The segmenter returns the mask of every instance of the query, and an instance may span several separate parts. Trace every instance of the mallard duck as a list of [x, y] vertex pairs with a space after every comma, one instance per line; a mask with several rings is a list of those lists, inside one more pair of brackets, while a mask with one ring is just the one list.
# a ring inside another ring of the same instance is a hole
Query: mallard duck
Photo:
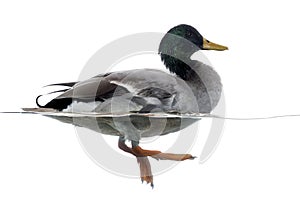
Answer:
[[[191, 60], [191, 56], [196, 52], [200, 50], [216, 50], [220, 51], [227, 50], [227, 47], [213, 43], [204, 38], [194, 27], [185, 24], [181, 24], [170, 29], [162, 39], [158, 51], [162, 61], [170, 73], [154, 69], [138, 69], [126, 71], [112, 72], [98, 75], [84, 81], [54, 84], [70, 87], [60, 95], [43, 106], [38, 103], [39, 95], [35, 101], [40, 108], [50, 108], [59, 111], [70, 112], [92, 112], [109, 114], [134, 112], [139, 113], [160, 112], [169, 113], [169, 112], [182, 114], [189, 113], [208, 113], [212, 111], [217, 104], [221, 96], [222, 86], [219, 75], [210, 66], [195, 60]], [[156, 159], [172, 160], [181, 161], [195, 158], [189, 154], [179, 154], [163, 153], [159, 151], [142, 149], [139, 145], [139, 141], [142, 135], [124, 124], [123, 128], [119, 124], [115, 134], [119, 136], [119, 148], [137, 157], [140, 167], [142, 181], [145, 181], [153, 186], [153, 179], [149, 162], [146, 156], [150, 156]], [[125, 144], [125, 140], [130, 140], [132, 145], [131, 148]]]

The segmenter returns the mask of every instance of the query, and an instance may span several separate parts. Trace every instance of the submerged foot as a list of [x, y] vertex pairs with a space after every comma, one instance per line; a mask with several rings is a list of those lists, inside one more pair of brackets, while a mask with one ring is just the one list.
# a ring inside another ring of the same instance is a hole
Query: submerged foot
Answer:
[[120, 139], [118, 145], [118, 147], [122, 150], [135, 156], [139, 165], [140, 171], [140, 177], [143, 184], [144, 180], [147, 184], [151, 183], [150, 184], [153, 189], [154, 186], [153, 181], [153, 177], [151, 169], [151, 165], [149, 160], [148, 157], [142, 156], [135, 153], [132, 148], [131, 148], [126, 145], [124, 140]]
[[158, 154], [150, 156], [154, 158], [154, 159], [161, 160], [172, 160], [177, 161], [192, 160], [196, 158], [196, 157], [189, 154], [181, 154], [165, 153], [160, 153]]
[[125, 140], [121, 139], [120, 139], [118, 145], [120, 149], [135, 156], [139, 165], [140, 171], [140, 175], [141, 181], [151, 185], [152, 189], [154, 186], [153, 181], [153, 177], [151, 169], [151, 165], [149, 160], [148, 155], [157, 160], [165, 160], [182, 161], [190, 159], [190, 160], [195, 158], [195, 157], [189, 154], [183, 154], [163, 153], [162, 152], [155, 150], [145, 150], [141, 148], [141, 147], [137, 145], [137, 146], [131, 148], [129, 147], [125, 144]]
[[146, 156], [150, 156], [155, 159], [160, 160], [167, 160], [182, 161], [190, 159], [194, 159], [196, 157], [189, 154], [179, 154], [167, 153], [163, 153], [159, 151], [155, 150], [145, 150], [140, 147], [141, 146], [137, 146], [133, 148], [132, 149], [133, 153], [137, 155], [138, 156], [144, 157]]
[[148, 158], [146, 157], [137, 157], [137, 161], [139, 165], [140, 169], [140, 175], [142, 183], [145, 181], [148, 185], [150, 182], [150, 184], [152, 188], [154, 187], [153, 180], [153, 176], [152, 174], [150, 162]]

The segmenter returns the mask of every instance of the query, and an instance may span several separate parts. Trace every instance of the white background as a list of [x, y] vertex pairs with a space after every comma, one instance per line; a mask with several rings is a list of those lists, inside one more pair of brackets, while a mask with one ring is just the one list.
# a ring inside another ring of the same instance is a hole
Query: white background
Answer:
[[[209, 1], [145, 1], [111, 1], [104, 3], [97, 1], [86, 1], [82, 3], [75, 1], [52, 1], [46, 4], [39, 1], [0, 1], [0, 91], [1, 95], [0, 110], [17, 110], [21, 107], [34, 107], [35, 96], [41, 92], [41, 87], [50, 83], [72, 81], [76, 80], [85, 63], [102, 46], [120, 37], [139, 32], [165, 32], [174, 26], [183, 23], [194, 25], [208, 40], [229, 46], [230, 50], [225, 52], [204, 51], [222, 77], [227, 105], [227, 115], [231, 117], [250, 117], [300, 113], [299, 84], [300, 67], [299, 58], [300, 38], [299, 23], [300, 15], [297, 1], [284, 1]], [[100, 168], [88, 158], [80, 146], [73, 127], [44, 117], [23, 115], [0, 115], [0, 207], [93, 207], [110, 206], [151, 207], [155, 206], [186, 207], [299, 207], [300, 175], [299, 162], [300, 158], [299, 117], [256, 121], [227, 121], [221, 142], [213, 156], [205, 164], [199, 164], [197, 160], [184, 162], [166, 173], [155, 177], [155, 189], [140, 184], [139, 179], [130, 179], [116, 176]], [[199, 132], [199, 140], [191, 152], [196, 155], [200, 154], [204, 133]], [[136, 64], [132, 63], [131, 68], [154, 66], [150, 61]], [[200, 129], [205, 130], [207, 121], [200, 122]]]

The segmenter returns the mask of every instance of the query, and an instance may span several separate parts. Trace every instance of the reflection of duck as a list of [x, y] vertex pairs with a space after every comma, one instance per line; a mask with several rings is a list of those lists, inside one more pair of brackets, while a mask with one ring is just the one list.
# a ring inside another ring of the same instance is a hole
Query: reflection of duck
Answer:
[[[178, 25], [168, 31], [161, 41], [159, 48], [161, 59], [169, 70], [177, 76], [159, 70], [149, 69], [143, 69], [115, 72], [102, 74], [81, 82], [66, 83], [56, 84], [71, 87], [63, 92], [64, 93], [50, 101], [44, 107], [38, 104], [38, 96], [37, 101], [38, 106], [42, 108], [51, 108], [61, 111], [84, 112], [90, 111], [100, 113], [121, 113], [136, 112], [140, 113], [155, 112], [199, 113], [209, 113], [217, 104], [220, 98], [222, 87], [218, 74], [210, 67], [200, 62], [189, 59], [197, 50], [226, 50], [227, 47], [216, 44], [209, 41], [202, 37], [200, 33], [194, 28], [188, 25]], [[123, 150], [136, 156], [140, 164], [141, 178], [149, 183], [153, 184], [153, 179], [151, 173], [150, 166], [147, 156], [153, 157], [157, 159], [163, 159], [176, 160], [180, 161], [194, 158], [189, 154], [177, 154], [161, 153], [160, 151], [144, 150], [139, 146], [139, 142], [141, 135], [139, 131], [130, 127], [125, 123], [119, 122], [122, 124], [114, 128], [120, 137], [119, 142], [119, 147]], [[128, 147], [125, 142], [128, 138], [132, 143], [132, 148]]]

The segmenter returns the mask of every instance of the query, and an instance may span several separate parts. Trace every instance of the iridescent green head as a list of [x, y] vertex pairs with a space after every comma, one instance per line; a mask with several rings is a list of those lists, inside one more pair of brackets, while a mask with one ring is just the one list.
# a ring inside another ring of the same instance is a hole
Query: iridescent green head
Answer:
[[221, 51], [229, 49], [225, 46], [219, 45], [211, 42], [206, 39], [193, 27], [189, 25], [181, 24], [170, 29], [161, 41], [159, 48], [159, 54], [161, 55], [161, 59], [169, 70], [174, 73], [175, 73], [183, 79], [189, 79], [193, 71], [189, 65], [190, 58], [192, 54], [193, 54], [199, 50], [216, 50]]

